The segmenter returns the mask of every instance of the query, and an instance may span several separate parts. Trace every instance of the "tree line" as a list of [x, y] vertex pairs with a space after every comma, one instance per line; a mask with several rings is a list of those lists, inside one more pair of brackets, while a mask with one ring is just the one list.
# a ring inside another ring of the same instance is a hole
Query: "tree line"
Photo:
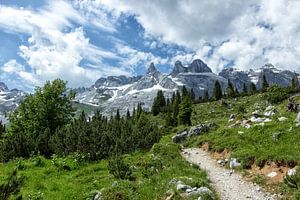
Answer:
[[183, 85], [181, 92], [178, 91], [174, 92], [171, 99], [165, 97], [163, 91], [158, 91], [156, 96], [154, 99], [151, 111], [154, 117], [162, 113], [166, 121], [166, 126], [191, 125], [192, 105], [194, 103], [202, 103], [211, 101], [215, 101], [226, 98], [228, 99], [237, 97], [244, 96], [252, 95], [258, 92], [266, 92], [265, 98], [272, 103], [276, 103], [288, 97], [289, 93], [300, 92], [300, 87], [296, 73], [292, 79], [290, 87], [284, 88], [277, 85], [270, 86], [264, 74], [261, 77], [261, 88], [259, 91], [256, 86], [252, 81], [248, 86], [245, 82], [243, 85], [242, 91], [238, 91], [234, 86], [229, 78], [228, 80], [227, 87], [224, 94], [220, 82], [216, 79], [214, 86], [212, 96], [209, 96], [208, 90], [204, 91], [202, 96], [197, 99], [193, 89], [189, 90]]
[[111, 155], [127, 153], [139, 149], [149, 149], [154, 143], [158, 142], [161, 136], [158, 126], [151, 120], [151, 116], [143, 111], [141, 104], [139, 104], [132, 114], [128, 111], [126, 116], [121, 117], [118, 110], [114, 116], [109, 118], [100, 114], [100, 112], [96, 112], [93, 117], [87, 117], [83, 111], [79, 118], [74, 118], [75, 109], [71, 106], [74, 95], [72, 91], [68, 92], [64, 81], [58, 79], [51, 82], [47, 82], [43, 88], [37, 88], [34, 94], [27, 96], [15, 112], [9, 116], [10, 124], [5, 133], [0, 134], [0, 161], [4, 162], [16, 157], [29, 157], [33, 155], [42, 155], [46, 157], [50, 157], [54, 154], [62, 156], [74, 153], [81, 153], [91, 160], [97, 160], [105, 158]]

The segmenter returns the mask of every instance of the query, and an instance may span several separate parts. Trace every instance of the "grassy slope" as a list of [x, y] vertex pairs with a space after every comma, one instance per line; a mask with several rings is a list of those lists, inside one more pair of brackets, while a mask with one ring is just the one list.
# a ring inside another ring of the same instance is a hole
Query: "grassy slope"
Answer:
[[[18, 165], [19, 171], [19, 175], [23, 175], [25, 179], [21, 192], [25, 199], [91, 199], [97, 190], [105, 188], [106, 199], [114, 199], [119, 191], [128, 199], [161, 199], [166, 196], [166, 191], [173, 187], [168, 184], [173, 178], [186, 179], [192, 176], [193, 180], [188, 182], [193, 186], [210, 186], [205, 173], [196, 167], [190, 165], [182, 159], [179, 153], [179, 146], [171, 143], [171, 135], [164, 136], [160, 143], [155, 145], [154, 149], [149, 152], [138, 152], [125, 156], [125, 161], [129, 163], [132, 167], [134, 176], [136, 177], [136, 181], [117, 180], [107, 171], [107, 161], [104, 160], [99, 162], [78, 164], [74, 157], [60, 158], [49, 160], [42, 158], [33, 158], [25, 160], [17, 160], [4, 164], [0, 164], [0, 183], [4, 182], [13, 169]], [[156, 171], [155, 167], [149, 177], [145, 177], [145, 165], [153, 163], [153, 159], [158, 160], [163, 164], [163, 169]], [[59, 165], [54, 166], [53, 161]], [[180, 199], [178, 196], [173, 199]], [[68, 166], [67, 168], [62, 166]]]
[[[280, 165], [291, 167], [293, 167], [300, 162], [300, 126], [297, 127], [294, 121], [296, 117], [297, 113], [288, 112], [286, 108], [287, 100], [275, 105], [277, 111], [276, 115], [272, 117], [272, 122], [265, 123], [265, 126], [254, 126], [253, 123], [249, 129], [241, 127], [231, 128], [227, 127], [232, 124], [237, 120], [250, 119], [252, 112], [259, 108], [261, 114], [263, 114], [267, 105], [262, 94], [258, 94], [248, 97], [243, 97], [236, 99], [226, 100], [229, 106], [223, 105], [225, 104], [220, 101], [202, 104], [194, 105], [194, 110], [192, 122], [194, 125], [206, 122], [214, 122], [219, 126], [217, 130], [212, 131], [204, 135], [189, 139], [184, 145], [189, 146], [200, 146], [205, 143], [209, 143], [209, 147], [211, 151], [216, 151], [220, 152], [226, 149], [231, 152], [231, 156], [239, 159], [245, 168], [250, 166], [253, 162], [259, 166], [263, 166], [268, 161], [273, 161]], [[277, 188], [280, 192], [284, 192], [288, 196], [294, 193], [300, 193], [300, 191], [289, 189], [284, 184], [280, 184]], [[235, 114], [237, 119], [232, 122], [228, 121], [230, 114]], [[283, 116], [289, 119], [283, 122], [279, 122], [278, 118]], [[273, 138], [273, 134], [279, 134], [277, 142]], [[296, 101], [300, 103], [300, 97], [295, 97]]]
[[[297, 114], [286, 111], [287, 100], [275, 106], [277, 111], [276, 115], [272, 117], [272, 122], [268, 122], [263, 126], [256, 125], [258, 126], [251, 125], [251, 128], [247, 129], [242, 127], [232, 128], [227, 127], [232, 124], [237, 120], [250, 119], [252, 112], [256, 110], [256, 106], [260, 108], [260, 113], [263, 114], [266, 107], [265, 102], [261, 94], [248, 97], [244, 97], [237, 100], [225, 100], [230, 106], [226, 106], [220, 101], [209, 103], [195, 105], [193, 119], [193, 124], [198, 124], [207, 121], [216, 123], [219, 127], [216, 131], [210, 133], [188, 141], [198, 145], [202, 144], [209, 141], [211, 149], [220, 151], [226, 148], [232, 151], [234, 155], [240, 158], [254, 157], [257, 162], [268, 160], [276, 161], [283, 164], [293, 164], [300, 161], [300, 126], [296, 127], [294, 120]], [[234, 122], [228, 122], [229, 114], [235, 114], [237, 118]], [[286, 117], [289, 119], [280, 123], [277, 118], [282, 116]], [[274, 133], [279, 133], [278, 141], [274, 141], [272, 137]], [[241, 111], [244, 106], [245, 112]], [[239, 131], [244, 133], [240, 134], [239, 135]]]

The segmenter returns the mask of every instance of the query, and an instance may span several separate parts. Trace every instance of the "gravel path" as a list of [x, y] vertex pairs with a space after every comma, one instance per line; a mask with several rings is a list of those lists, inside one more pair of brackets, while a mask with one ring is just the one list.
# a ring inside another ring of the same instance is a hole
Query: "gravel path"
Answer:
[[183, 149], [182, 155], [188, 162], [199, 165], [202, 169], [206, 170], [214, 188], [216, 189], [220, 196], [222, 200], [247, 200], [251, 199], [258, 200], [272, 200], [276, 198], [269, 197], [266, 193], [262, 192], [260, 188], [256, 186], [251, 183], [244, 181], [240, 174], [234, 173], [230, 174], [230, 170], [217, 166], [216, 160], [213, 160], [207, 152], [201, 149], [197, 148], [192, 148], [188, 149]]

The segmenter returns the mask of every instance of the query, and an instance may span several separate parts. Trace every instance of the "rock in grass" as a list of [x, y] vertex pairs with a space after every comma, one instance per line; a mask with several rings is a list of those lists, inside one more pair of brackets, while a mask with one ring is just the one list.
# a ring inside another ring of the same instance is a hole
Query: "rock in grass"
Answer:
[[184, 140], [188, 137], [188, 131], [186, 130], [183, 131], [178, 133], [174, 136], [172, 137], [172, 141], [175, 143], [179, 143]]
[[277, 142], [281, 134], [280, 132], [276, 132], [272, 134], [272, 139], [275, 143], [276, 140]]
[[213, 192], [208, 188], [206, 187], [201, 187], [199, 188], [195, 191], [193, 191], [187, 194], [187, 195], [189, 198], [195, 196], [207, 195], [211, 197], [211, 199], [215, 199]]
[[238, 162], [236, 158], [232, 158], [229, 164], [230, 168], [233, 169], [237, 167], [240, 167], [241, 165], [242, 164]]
[[299, 112], [296, 117], [295, 122], [300, 122], [300, 112]]
[[192, 191], [192, 187], [191, 186], [180, 183], [179, 182], [176, 186], [176, 188], [178, 191], [182, 191], [186, 192], [188, 190]]
[[269, 110], [271, 111], [266, 111], [264, 114], [264, 116], [269, 117], [273, 117], [271, 116], [275, 115], [276, 111], [274, 110]]
[[284, 117], [280, 117], [277, 119], [281, 122], [285, 121], [289, 118]]
[[275, 178], [273, 177], [277, 176], [277, 172], [272, 172], [267, 175], [267, 176], [271, 178]]
[[97, 192], [93, 199], [94, 200], [101, 200], [101, 192]]
[[287, 173], [288, 176], [293, 176], [297, 174], [297, 171], [294, 167], [293, 169], [289, 169]]

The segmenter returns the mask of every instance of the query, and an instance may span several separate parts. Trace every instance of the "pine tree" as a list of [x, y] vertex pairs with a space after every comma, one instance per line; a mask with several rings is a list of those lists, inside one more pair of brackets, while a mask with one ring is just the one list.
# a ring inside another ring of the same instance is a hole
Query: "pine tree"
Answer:
[[243, 83], [243, 87], [242, 94], [244, 96], [248, 94], [248, 92], [247, 88], [246, 83]]
[[195, 102], [196, 96], [194, 91], [193, 88], [192, 88], [190, 92], [191, 101], [194, 102]]
[[182, 99], [186, 96], [190, 95], [189, 94], [189, 93], [186, 87], [184, 85], [182, 88]]
[[173, 125], [176, 126], [178, 125], [177, 121], [179, 110], [179, 106], [181, 102], [181, 97], [179, 91], [177, 91], [175, 97], [174, 102], [172, 104], [172, 109], [173, 115], [172, 117], [173, 121]]
[[222, 97], [222, 89], [219, 81], [217, 80], [215, 83], [214, 90], [213, 95], [214, 93], [214, 99], [216, 100], [220, 100]]
[[228, 79], [227, 90], [226, 89], [227, 96], [228, 98], [232, 98], [235, 97], [235, 93], [233, 84], [231, 83], [230, 79]]
[[266, 77], [263, 73], [262, 82], [262, 91], [264, 92], [268, 90], [266, 89], [270, 86], [269, 85], [266, 79]]
[[295, 92], [299, 91], [299, 82], [298, 77], [296, 73], [294, 73], [294, 75], [292, 79], [291, 85], [291, 89], [294, 93]]
[[178, 124], [182, 125], [186, 125], [190, 126], [191, 124], [192, 107], [192, 103], [189, 95], [183, 97], [182, 101], [179, 106], [178, 120]]
[[250, 84], [250, 94], [252, 95], [256, 93], [257, 91], [256, 86], [252, 81]]
[[130, 117], [130, 113], [129, 109], [127, 109], [126, 116], [127, 121], [129, 118], [130, 120], [131, 115]]
[[163, 93], [160, 89], [157, 93], [157, 95], [154, 99], [152, 107], [152, 114], [155, 116], [159, 114], [159, 113], [164, 111], [166, 106], [166, 101]]
[[235, 92], [234, 96], [237, 97], [240, 95], [240, 94], [237, 88], [235, 88]]
[[208, 90], [206, 90], [204, 91], [203, 102], [208, 102], [209, 100], [209, 95]]
[[143, 111], [141, 103], [138, 103], [136, 113], [136, 119], [139, 119]]
[[5, 131], [5, 125], [2, 124], [2, 121], [0, 121], [0, 140]]
[[115, 119], [116, 121], [120, 121], [121, 119], [120, 112], [118, 108], [115, 116]]

